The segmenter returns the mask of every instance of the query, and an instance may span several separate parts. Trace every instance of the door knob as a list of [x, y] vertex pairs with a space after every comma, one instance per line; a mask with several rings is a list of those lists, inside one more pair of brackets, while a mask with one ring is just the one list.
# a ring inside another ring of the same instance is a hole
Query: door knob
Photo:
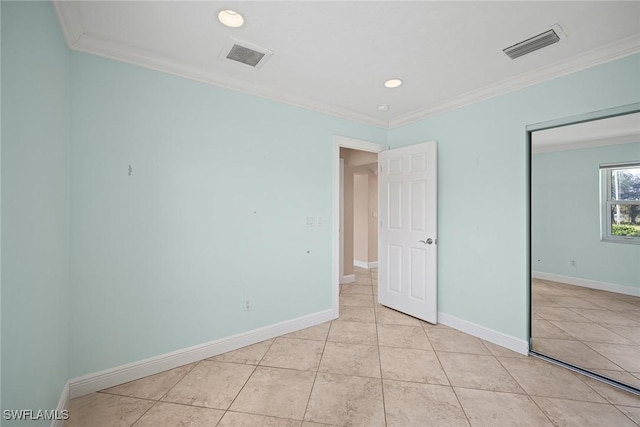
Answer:
[[430, 245], [433, 243], [433, 239], [431, 238], [427, 238], [425, 242], [425, 240], [420, 240], [419, 242]]

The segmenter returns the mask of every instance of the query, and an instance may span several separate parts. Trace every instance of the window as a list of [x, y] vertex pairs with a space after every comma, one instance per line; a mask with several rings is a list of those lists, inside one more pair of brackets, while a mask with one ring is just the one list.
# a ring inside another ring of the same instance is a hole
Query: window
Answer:
[[601, 165], [602, 209], [601, 217], [602, 227], [602, 240], [619, 242], [640, 244], [640, 162]]

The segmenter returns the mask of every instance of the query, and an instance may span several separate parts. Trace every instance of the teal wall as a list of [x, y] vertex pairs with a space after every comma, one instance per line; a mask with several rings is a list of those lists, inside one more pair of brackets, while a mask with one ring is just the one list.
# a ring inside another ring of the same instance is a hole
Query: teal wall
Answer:
[[394, 148], [429, 140], [438, 140], [438, 271], [439, 311], [523, 339], [528, 339], [528, 293], [527, 274], [528, 252], [527, 234], [528, 176], [528, 154], [525, 127], [531, 124], [628, 104], [640, 101], [640, 54], [621, 59], [449, 112], [437, 115], [403, 127], [389, 131], [388, 143]]
[[[328, 309], [332, 307], [332, 242], [331, 235], [333, 134], [337, 134], [386, 143], [386, 130], [361, 125], [280, 103], [80, 53], [72, 53], [71, 284], [71, 376], [78, 376]], [[325, 226], [306, 227], [305, 216], [323, 216]], [[251, 298], [253, 307], [249, 313], [243, 310], [243, 298]]]
[[[64, 385], [69, 378], [68, 364], [69, 350], [69, 319], [68, 218], [69, 128], [68, 111], [69, 53], [56, 20], [50, 3], [20, 2], [1, 2], [2, 62], [1, 84], [2, 88], [1, 110], [2, 155], [1, 166], [2, 222], [1, 226], [2, 280], [1, 299], [2, 409], [55, 409]], [[2, 425], [41, 425], [35, 422], [19, 421]]]
[[[2, 278], [2, 408], [53, 408], [67, 379], [331, 308], [331, 267], [332, 137], [337, 134], [400, 146], [435, 139], [439, 141], [439, 302], [440, 311], [526, 340], [527, 336], [527, 167], [525, 125], [639, 101], [640, 54], [387, 131], [259, 98], [80, 53], [68, 53], [49, 3], [2, 3]], [[324, 216], [325, 227], [305, 227], [305, 216]], [[252, 312], [241, 309], [244, 297], [253, 300]]]
[[[632, 287], [640, 288], [640, 271], [638, 265], [640, 258], [640, 245], [606, 242], [600, 241], [600, 181], [599, 164], [606, 163], [640, 160], [640, 143], [635, 143], [536, 154], [532, 156], [532, 270], [542, 272]], [[576, 266], [569, 265], [572, 259], [576, 261]]]

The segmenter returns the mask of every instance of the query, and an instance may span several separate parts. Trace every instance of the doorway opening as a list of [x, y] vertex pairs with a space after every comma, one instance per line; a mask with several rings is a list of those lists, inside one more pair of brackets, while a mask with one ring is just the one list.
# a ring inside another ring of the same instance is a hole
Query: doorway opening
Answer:
[[341, 187], [342, 192], [341, 203], [341, 251], [342, 271], [340, 279], [341, 284], [353, 282], [354, 266], [364, 269], [377, 267], [377, 212], [378, 206], [377, 154], [364, 151], [345, 148], [341, 148], [340, 153], [342, 182]]
[[333, 308], [335, 318], [339, 316], [339, 299], [340, 289], [343, 284], [356, 282], [356, 275], [369, 282], [371, 287], [373, 278], [368, 268], [377, 267], [378, 242], [377, 237], [378, 210], [377, 154], [389, 148], [385, 145], [336, 135], [334, 139], [334, 216], [333, 287]]

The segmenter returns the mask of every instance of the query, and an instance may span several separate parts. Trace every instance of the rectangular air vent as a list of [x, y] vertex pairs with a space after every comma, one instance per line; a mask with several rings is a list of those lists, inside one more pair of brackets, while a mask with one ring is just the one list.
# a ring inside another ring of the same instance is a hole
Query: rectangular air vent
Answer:
[[237, 44], [234, 44], [229, 52], [226, 56], [227, 59], [233, 60], [250, 66], [255, 67], [265, 55], [265, 54]]
[[230, 38], [220, 53], [219, 58], [230, 60], [249, 66], [256, 69], [260, 68], [269, 58], [274, 53], [271, 51], [254, 44], [232, 38]]
[[551, 29], [543, 33], [537, 35], [526, 40], [511, 46], [503, 50], [504, 53], [512, 59], [515, 59], [560, 41], [560, 37], [554, 29]]

